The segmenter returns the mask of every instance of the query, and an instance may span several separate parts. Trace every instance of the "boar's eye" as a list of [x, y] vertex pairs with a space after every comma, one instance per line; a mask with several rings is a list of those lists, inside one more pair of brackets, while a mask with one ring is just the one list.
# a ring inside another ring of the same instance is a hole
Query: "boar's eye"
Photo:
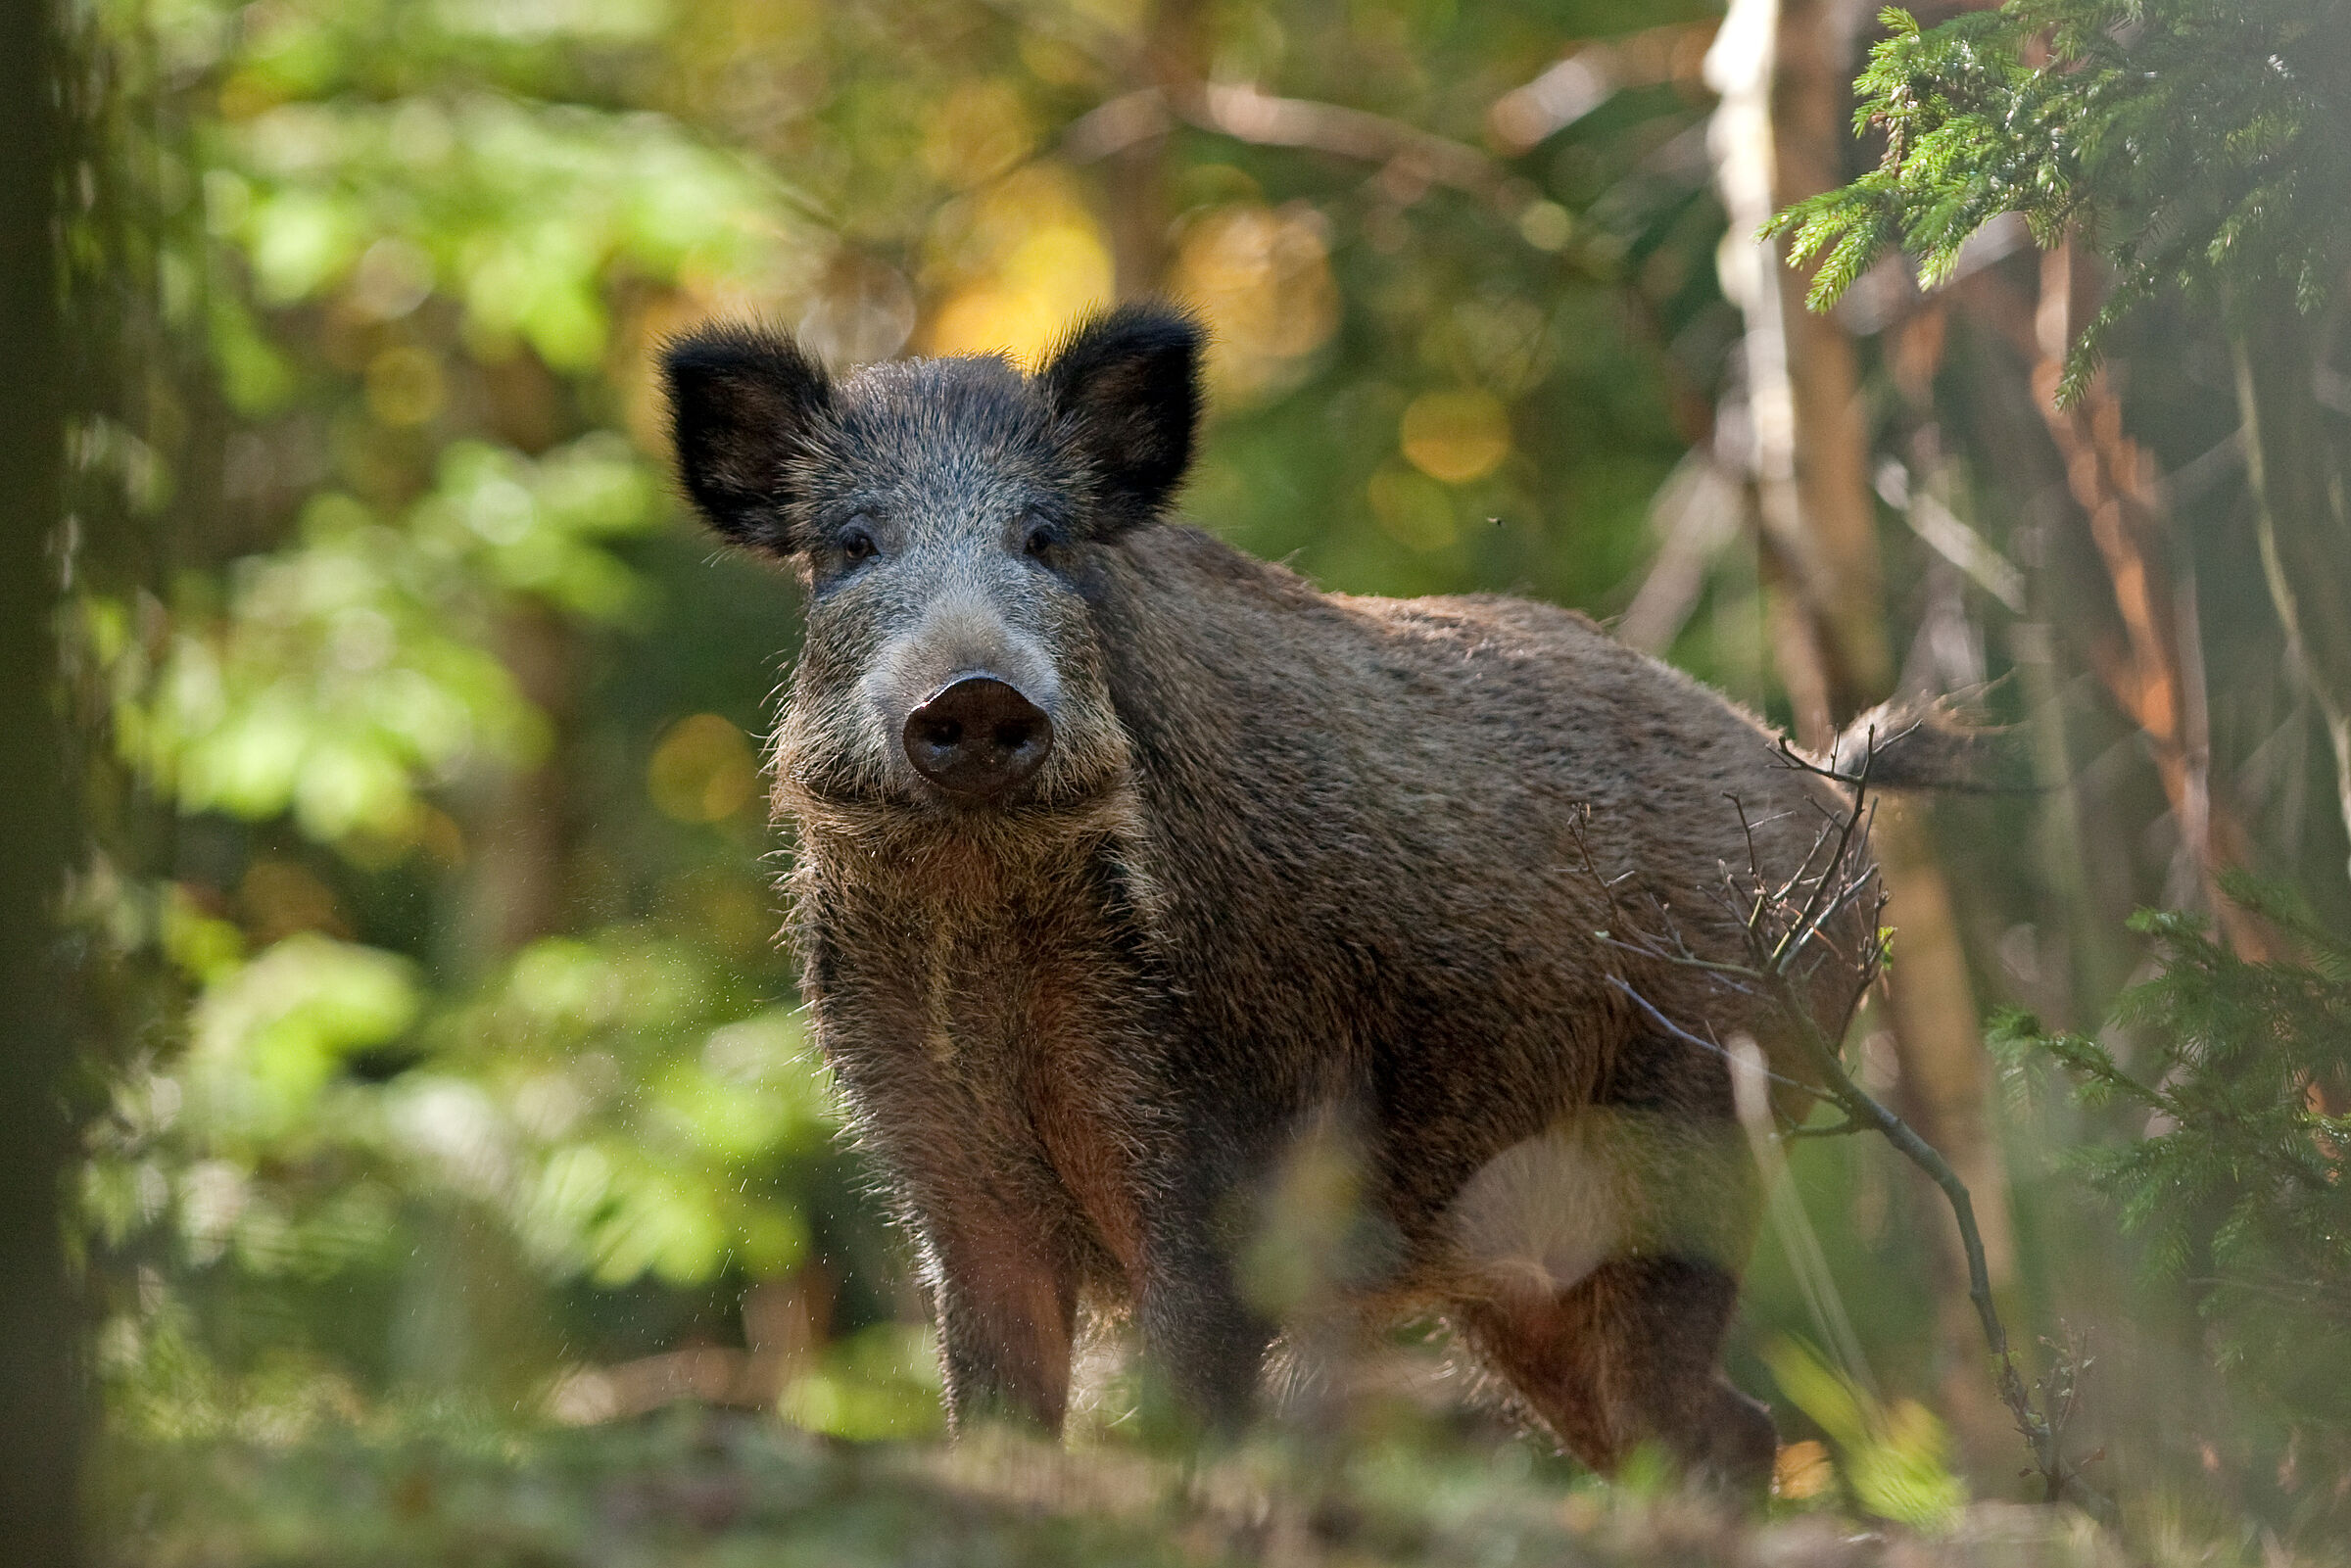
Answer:
[[879, 547], [870, 531], [860, 523], [853, 522], [842, 530], [838, 539], [838, 546], [846, 560], [853, 564], [871, 559], [879, 553]]
[[1043, 556], [1061, 541], [1058, 532], [1049, 521], [1032, 517], [1026, 522], [1023, 538], [1023, 551], [1028, 557], [1038, 558]]

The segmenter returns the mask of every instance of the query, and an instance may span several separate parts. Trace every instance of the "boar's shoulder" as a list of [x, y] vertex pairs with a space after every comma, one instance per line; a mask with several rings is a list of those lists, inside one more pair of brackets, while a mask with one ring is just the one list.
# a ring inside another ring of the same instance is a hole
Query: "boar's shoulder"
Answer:
[[1681, 673], [1618, 643], [1584, 614], [1500, 594], [1405, 600], [1320, 594], [1285, 568], [1257, 561], [1195, 530], [1164, 526], [1129, 541], [1124, 569], [1102, 600], [1115, 701], [1161, 794], [1276, 796], [1297, 815], [1448, 811], [1474, 817], [1496, 814], [1556, 824], [1572, 808], [1619, 818], [1618, 832], [1640, 833], [1640, 820], [1681, 837], [1734, 838], [1739, 829], [1727, 793], [1758, 813], [1799, 803], [1815, 789], [1775, 757], [1776, 736], [1752, 716]]

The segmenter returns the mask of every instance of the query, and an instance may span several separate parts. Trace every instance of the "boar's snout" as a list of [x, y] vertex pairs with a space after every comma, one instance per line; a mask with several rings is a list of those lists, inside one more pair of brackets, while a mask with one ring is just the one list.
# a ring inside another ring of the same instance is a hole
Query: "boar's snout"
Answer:
[[915, 769], [934, 784], [955, 794], [977, 797], [999, 796], [1032, 776], [1045, 760], [1054, 740], [1051, 719], [1013, 685], [987, 674], [965, 674], [954, 679], [910, 713], [901, 734], [905, 752]]

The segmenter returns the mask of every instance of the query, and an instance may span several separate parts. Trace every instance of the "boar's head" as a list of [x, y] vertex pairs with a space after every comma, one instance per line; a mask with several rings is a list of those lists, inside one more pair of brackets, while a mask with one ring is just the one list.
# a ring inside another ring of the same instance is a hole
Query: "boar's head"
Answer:
[[712, 327], [671, 343], [663, 357], [681, 477], [697, 509], [723, 537], [793, 563], [808, 591], [804, 651], [779, 734], [779, 786], [803, 801], [968, 811], [1066, 804], [1097, 797], [1125, 777], [1128, 747], [1108, 691], [1089, 597], [1117, 539], [1162, 513], [1188, 466], [1198, 409], [1199, 328], [1179, 310], [1128, 306], [1082, 323], [1032, 376], [992, 356], [874, 364], [839, 380], [786, 336], [752, 327]]

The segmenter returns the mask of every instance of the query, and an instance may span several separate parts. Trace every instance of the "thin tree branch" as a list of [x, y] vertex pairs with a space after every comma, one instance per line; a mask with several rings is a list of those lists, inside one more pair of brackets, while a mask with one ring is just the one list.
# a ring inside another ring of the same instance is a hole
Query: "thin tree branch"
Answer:
[[[1676, 1039], [1730, 1061], [1731, 1056], [1727, 1049], [1715, 1042], [1693, 1033], [1674, 1023], [1621, 977], [1609, 975], [1609, 983], [1644, 1011], [1654, 1022]], [[1827, 1102], [1831, 1097], [1813, 1086], [1765, 1069], [1764, 1075], [1775, 1084], [1812, 1096], [1817, 1101]]]
[[1063, 152], [1076, 163], [1094, 162], [1170, 131], [1178, 122], [1255, 145], [1290, 147], [1375, 164], [1395, 170], [1401, 179], [1447, 186], [1486, 200], [1497, 196], [1509, 175], [1502, 166], [1480, 150], [1392, 118], [1345, 106], [1267, 94], [1253, 84], [1211, 82], [1175, 88], [1149, 86], [1112, 98], [1073, 122], [1063, 136]]

